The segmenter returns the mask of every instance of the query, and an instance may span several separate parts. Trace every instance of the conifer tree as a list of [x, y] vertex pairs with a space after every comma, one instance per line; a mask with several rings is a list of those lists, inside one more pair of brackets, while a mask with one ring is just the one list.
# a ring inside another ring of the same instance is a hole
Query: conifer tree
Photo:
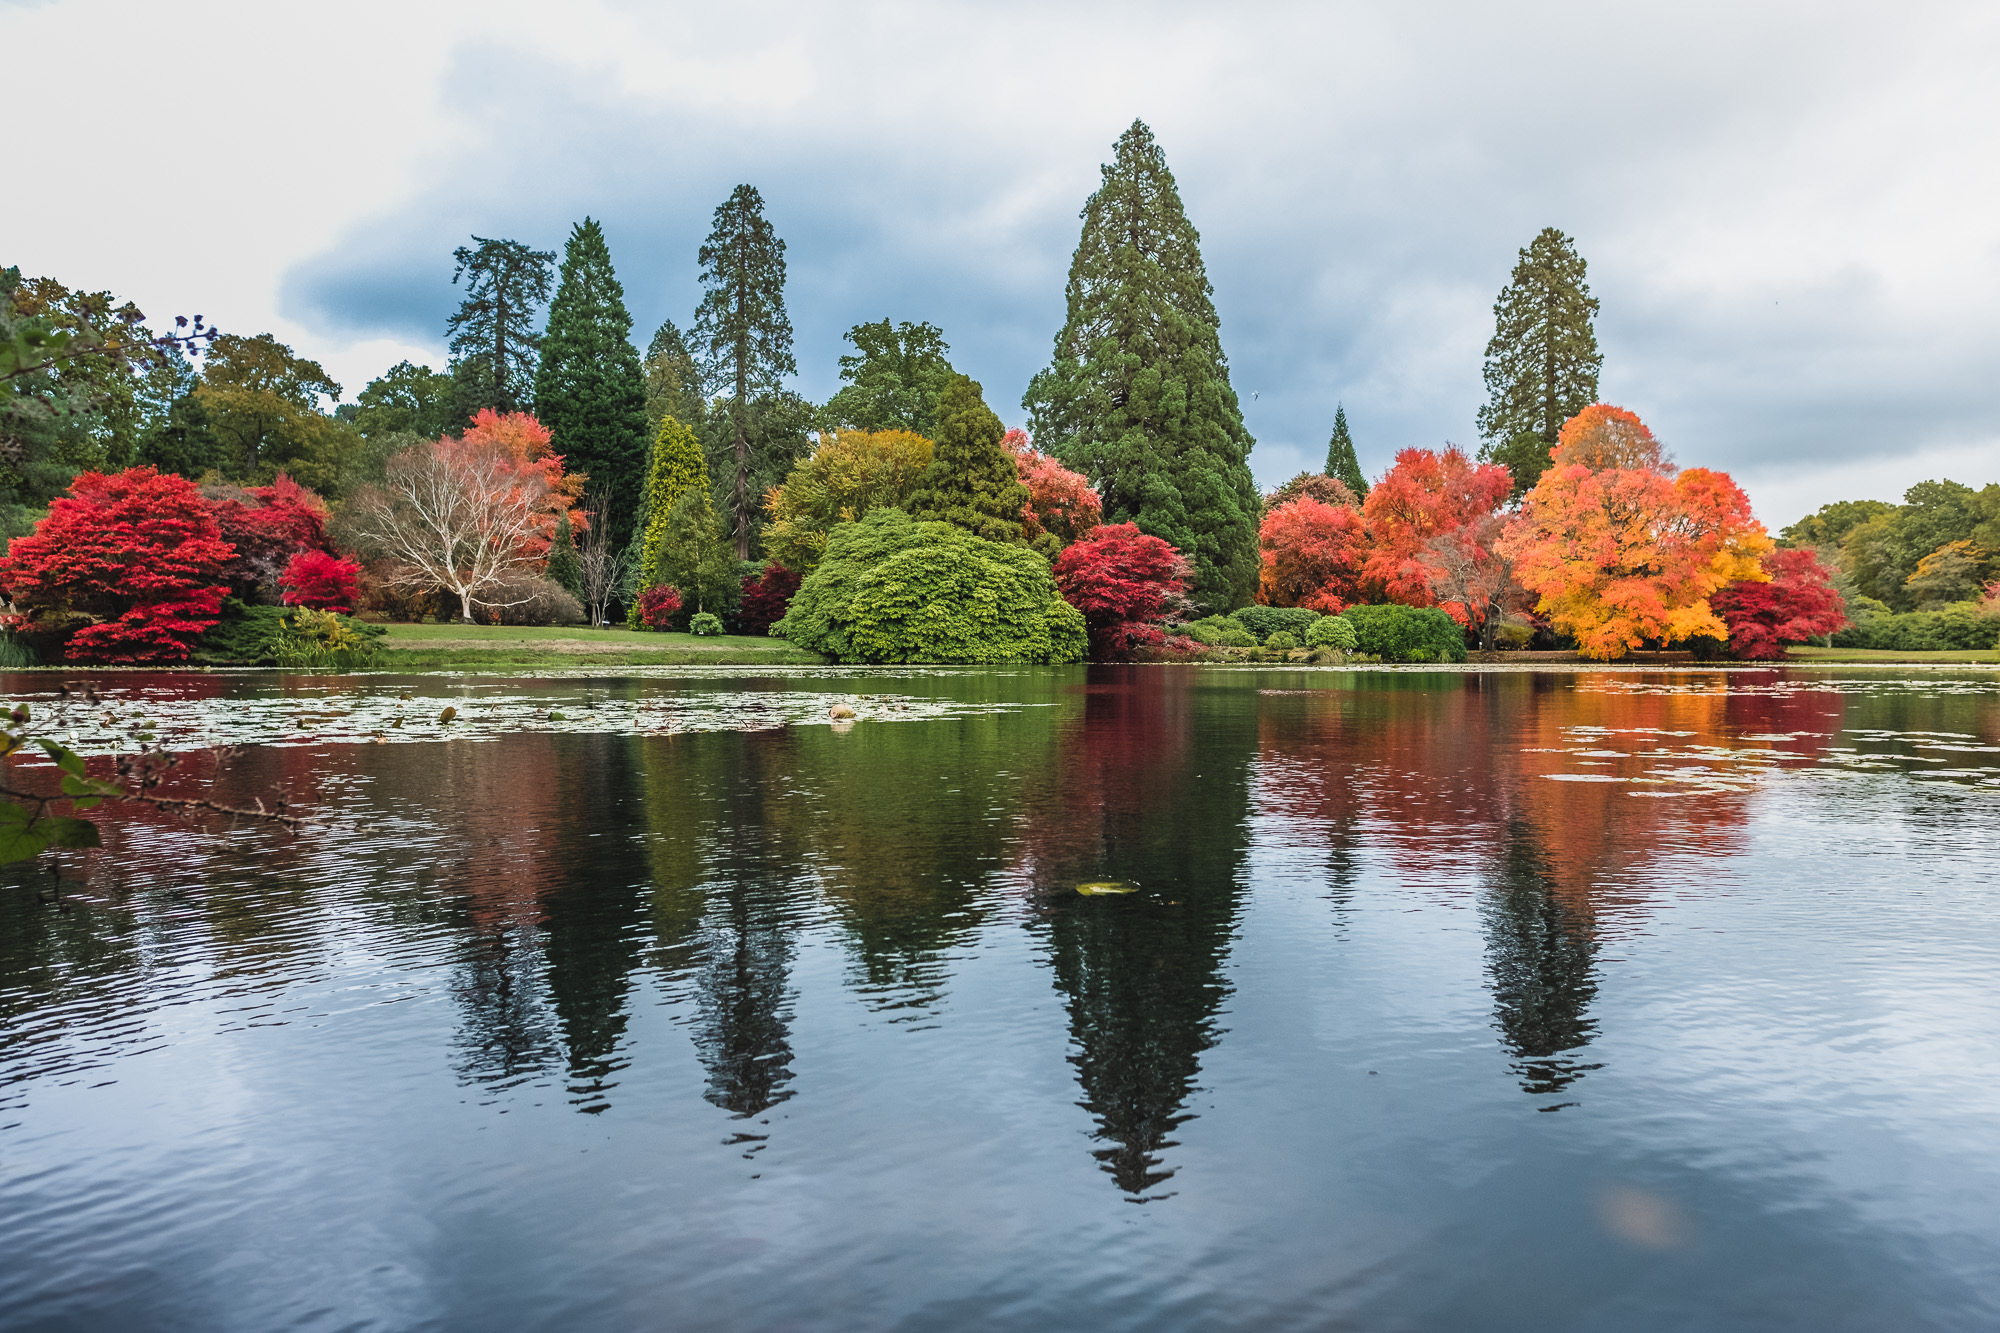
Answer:
[[1176, 546], [1193, 564], [1192, 598], [1221, 611], [1247, 603], [1257, 583], [1260, 498], [1246, 459], [1253, 445], [1231, 384], [1197, 232], [1185, 216], [1173, 177], [1147, 126], [1136, 120], [1117, 142], [1114, 161], [1103, 167], [1101, 188], [1084, 205], [1082, 235], [1068, 275], [1066, 320], [1049, 367], [1034, 378], [1024, 399], [1037, 443], [1099, 485], [1106, 523], [1130, 522]]
[[673, 416], [688, 426], [698, 428], [705, 413], [705, 393], [699, 367], [689, 351], [681, 332], [671, 320], [666, 320], [654, 334], [644, 361], [647, 399], [646, 403], [649, 437], [656, 435], [664, 416]]
[[639, 586], [642, 591], [662, 581], [658, 571], [662, 551], [676, 504], [691, 489], [709, 490], [709, 475], [701, 445], [693, 431], [674, 416], [663, 417], [652, 446], [648, 481], [643, 503], [646, 520], [638, 561]]
[[546, 564], [546, 577], [581, 600], [583, 595], [582, 570], [575, 544], [570, 514], [566, 509], [559, 517]]
[[984, 402], [980, 385], [963, 374], [955, 374], [938, 399], [938, 422], [933, 459], [906, 509], [914, 519], [948, 522], [983, 539], [1005, 544], [1024, 544], [1022, 519], [1031, 495], [1020, 481], [1015, 457], [1003, 446], [1005, 426]]
[[534, 389], [540, 340], [534, 329], [537, 311], [549, 298], [554, 252], [535, 251], [519, 241], [473, 237], [478, 248], [457, 247], [453, 283], [466, 276], [467, 297], [447, 322], [453, 377], [459, 387], [452, 406], [461, 422], [489, 406], [502, 414], [524, 411]]
[[1517, 498], [1533, 487], [1545, 470], [1563, 424], [1597, 399], [1601, 357], [1591, 323], [1600, 306], [1586, 285], [1586, 264], [1568, 236], [1550, 226], [1519, 252], [1518, 262], [1494, 307], [1497, 328], [1485, 351], [1484, 378], [1490, 397], [1476, 419], [1483, 440], [1479, 458], [1509, 467]]
[[1368, 486], [1361, 470], [1344, 411], [1344, 404], [1337, 404], [1335, 420], [1329, 445], [1325, 475], [1341, 482], [1360, 500], [1366, 498]]
[[748, 184], [738, 186], [715, 211], [712, 232], [699, 251], [702, 284], [707, 288], [696, 314], [693, 350], [707, 384], [727, 395], [733, 466], [727, 490], [727, 518], [739, 559], [748, 559], [758, 497], [750, 483], [755, 464], [750, 416], [754, 396], [778, 391], [781, 376], [797, 373], [791, 350], [792, 331], [784, 305], [785, 245], [765, 218], [760, 193]]
[[574, 228], [565, 248], [559, 284], [543, 337], [542, 362], [535, 380], [536, 414], [552, 434], [570, 475], [587, 474], [593, 491], [607, 495], [609, 512], [600, 516], [615, 547], [629, 543], [636, 524], [640, 486], [646, 463], [645, 385], [637, 351], [629, 340], [631, 321], [600, 224], [589, 217]]

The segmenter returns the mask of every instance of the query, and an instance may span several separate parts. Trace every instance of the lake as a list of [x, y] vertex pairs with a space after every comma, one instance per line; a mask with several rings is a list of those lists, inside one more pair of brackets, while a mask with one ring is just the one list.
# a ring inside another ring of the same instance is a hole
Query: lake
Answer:
[[[283, 797], [316, 821], [306, 834], [113, 813], [103, 853], [8, 873], [0, 890], [0, 1322], [15, 1329], [1956, 1329], [2000, 1328], [2000, 676], [1975, 671], [1086, 669], [680, 669], [517, 678], [107, 673], [61, 723], [82, 750], [155, 735], [230, 801]], [[48, 700], [53, 676], [12, 675], [8, 698]]]

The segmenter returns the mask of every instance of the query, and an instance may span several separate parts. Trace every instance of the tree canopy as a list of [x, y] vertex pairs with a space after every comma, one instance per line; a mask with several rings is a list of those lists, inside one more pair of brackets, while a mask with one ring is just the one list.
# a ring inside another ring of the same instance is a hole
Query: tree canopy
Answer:
[[632, 323], [600, 223], [588, 217], [574, 227], [565, 248], [560, 280], [543, 339], [541, 364], [535, 378], [536, 415], [549, 429], [570, 473], [587, 475], [592, 489], [608, 495], [609, 511], [602, 518], [614, 543], [628, 543], [636, 526], [640, 487], [647, 459], [645, 386], [637, 352], [629, 338]]
[[466, 277], [466, 298], [446, 322], [449, 344], [467, 399], [462, 405], [467, 419], [480, 408], [492, 408], [503, 413], [523, 411], [534, 394], [540, 341], [534, 329], [538, 310], [548, 301], [554, 252], [536, 251], [519, 241], [473, 237], [476, 247], [456, 248], [453, 284]]
[[949, 349], [940, 329], [926, 323], [892, 325], [886, 317], [878, 322], [854, 325], [843, 337], [856, 348], [856, 354], [840, 356], [841, 378], [848, 383], [823, 408], [823, 418], [832, 428], [871, 431], [902, 430], [935, 439], [939, 421], [939, 400], [955, 373], [946, 355]]
[[986, 540], [1003, 543], [1024, 543], [1023, 518], [1032, 496], [1020, 479], [1015, 457], [1005, 446], [1006, 427], [984, 402], [980, 384], [956, 373], [938, 399], [939, 424], [933, 459], [919, 488], [910, 498], [906, 509], [914, 519], [946, 522]]
[[1231, 384], [1197, 232], [1185, 215], [1173, 176], [1148, 127], [1136, 120], [1116, 144], [1113, 162], [1102, 167], [1102, 184], [1083, 207], [1081, 237], [1069, 270], [1066, 319], [1049, 366], [1033, 378], [1024, 399], [1036, 440], [1098, 483], [1108, 523], [1129, 522], [1183, 551], [1194, 568], [1190, 596], [1204, 606], [1226, 608], [1247, 602], [1256, 583], [1259, 496], [1246, 459], [1253, 445]]
[[1525, 494], [1539, 479], [1564, 423], [1596, 399], [1601, 361], [1592, 323], [1600, 305], [1586, 284], [1586, 265], [1570, 237], [1552, 227], [1543, 229], [1519, 255], [1516, 266], [1494, 305], [1495, 331], [1488, 344], [1483, 374], [1490, 401], [1478, 411], [1477, 424], [1483, 440], [1480, 459], [1505, 465], [1513, 476], [1515, 495]]

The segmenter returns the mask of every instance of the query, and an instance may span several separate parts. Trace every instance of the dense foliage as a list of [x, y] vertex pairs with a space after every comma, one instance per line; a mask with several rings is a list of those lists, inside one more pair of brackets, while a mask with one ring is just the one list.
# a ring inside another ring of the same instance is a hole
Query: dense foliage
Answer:
[[1895, 612], [1878, 600], [1862, 596], [1848, 600], [1849, 627], [1834, 634], [1833, 646], [1904, 652], [1990, 650], [2000, 649], [2000, 604], [1965, 601], [1931, 611]]
[[1775, 550], [1764, 558], [1765, 581], [1733, 581], [1710, 597], [1711, 606], [1727, 626], [1730, 653], [1745, 660], [1782, 659], [1787, 646], [1838, 632], [1848, 624], [1841, 596], [1831, 582], [1831, 573], [1810, 549]]
[[792, 471], [783, 484], [765, 495], [767, 520], [762, 537], [766, 553], [787, 567], [808, 574], [822, 559], [830, 531], [839, 523], [858, 519], [879, 508], [906, 508], [926, 476], [935, 454], [932, 440], [906, 431], [827, 431], [813, 452]]
[[1448, 663], [1465, 661], [1466, 651], [1462, 628], [1445, 612], [1436, 608], [1386, 604], [1349, 607], [1340, 616], [1354, 627], [1356, 649], [1391, 662], [1416, 663]]
[[1517, 497], [1533, 487], [1545, 469], [1562, 425], [1596, 399], [1602, 361], [1592, 323], [1599, 307], [1586, 282], [1587, 266], [1569, 237], [1553, 227], [1543, 229], [1519, 255], [1518, 262], [1494, 306], [1495, 331], [1487, 347], [1483, 374], [1490, 401], [1478, 411], [1478, 427], [1485, 442], [1480, 458], [1508, 467]]
[[1135, 524], [1099, 526], [1088, 538], [1071, 545], [1057, 557], [1051, 573], [1064, 599], [1084, 616], [1094, 660], [1117, 660], [1129, 657], [1140, 647], [1158, 643], [1163, 636], [1153, 626], [1181, 603], [1191, 572], [1185, 559], [1162, 539], [1141, 533]]
[[[473, 236], [477, 248], [461, 246], [454, 251], [453, 285], [465, 278], [466, 295], [458, 310], [447, 319], [447, 331], [456, 374], [451, 377], [455, 409], [446, 420], [429, 419], [391, 427], [433, 437], [459, 427], [482, 407], [505, 413], [525, 411], [535, 393], [538, 356], [543, 342], [534, 325], [539, 307], [549, 300], [553, 252], [535, 250], [517, 241]], [[429, 385], [415, 397], [428, 397]]]
[[827, 426], [837, 430], [904, 431], [934, 439], [939, 426], [940, 398], [956, 373], [946, 356], [949, 349], [940, 329], [925, 323], [895, 325], [886, 318], [875, 323], [854, 325], [844, 336], [857, 353], [839, 357], [840, 377], [848, 383], [827, 402], [822, 415]]
[[642, 590], [660, 581], [659, 565], [675, 505], [692, 489], [707, 490], [711, 483], [703, 451], [693, 431], [676, 417], [668, 415], [661, 418], [651, 446], [647, 485], [642, 504], [645, 522], [640, 545], [637, 569], [638, 587]]
[[280, 580], [283, 605], [346, 613], [352, 611], [359, 597], [358, 580], [361, 565], [321, 550], [301, 550], [294, 554], [284, 568]]
[[774, 560], [767, 563], [759, 573], [742, 579], [739, 605], [736, 618], [737, 632], [747, 635], [766, 635], [773, 624], [784, 617], [802, 582], [801, 574]]
[[1327, 647], [1342, 651], [1353, 651], [1357, 649], [1359, 641], [1353, 621], [1342, 615], [1323, 616], [1307, 628], [1302, 641], [1309, 647]]
[[642, 591], [634, 601], [634, 618], [638, 628], [653, 631], [664, 631], [670, 629], [680, 614], [683, 604], [679, 589], [666, 585], [655, 585]]
[[1323, 617], [1321, 613], [1312, 609], [1268, 606], [1251, 606], [1238, 609], [1230, 617], [1241, 624], [1263, 644], [1275, 633], [1288, 632], [1296, 636], [1303, 635]]
[[1119, 140], [1099, 189], [1084, 206], [1082, 234], [1069, 271], [1066, 315], [1049, 367], [1034, 377], [1023, 400], [1034, 437], [1060, 460], [1093, 478], [1104, 501], [1104, 517], [1161, 537], [1189, 558], [1194, 572], [1191, 596], [1203, 606], [1225, 610], [1249, 600], [1256, 586], [1259, 497], [1246, 460], [1252, 446], [1230, 378], [1197, 232], [1185, 215], [1175, 181], [1148, 127], [1136, 121]]
[[771, 632], [842, 662], [1063, 663], [1081, 660], [1088, 646], [1083, 617], [1062, 599], [1043, 559], [1025, 547], [985, 541], [949, 524], [915, 521], [898, 509], [883, 509], [834, 529], [819, 567], [803, 583], [787, 615]]
[[1021, 482], [1016, 458], [1005, 445], [1006, 428], [983, 400], [981, 386], [964, 375], [954, 375], [940, 396], [933, 460], [905, 508], [913, 519], [948, 523], [984, 540], [1001, 543], [1024, 543], [1023, 520], [1031, 505], [1031, 493]]
[[1002, 444], [1014, 456], [1019, 478], [1029, 497], [1022, 514], [1023, 536], [1038, 550], [1051, 555], [1090, 533], [1102, 520], [1102, 501], [1089, 478], [1064, 466], [1053, 457], [1034, 449], [1025, 431], [1008, 430]]

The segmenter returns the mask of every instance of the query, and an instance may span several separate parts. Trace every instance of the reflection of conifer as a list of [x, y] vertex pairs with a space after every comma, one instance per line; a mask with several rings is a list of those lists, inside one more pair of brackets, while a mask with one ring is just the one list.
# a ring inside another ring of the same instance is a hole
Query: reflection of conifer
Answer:
[[555, 1068], [561, 1053], [542, 994], [540, 954], [516, 931], [501, 930], [470, 940], [448, 989], [462, 1012], [455, 1040], [458, 1073], [467, 1082], [491, 1085], [495, 1090], [515, 1087]]
[[1506, 849], [1492, 874], [1484, 912], [1487, 935], [1487, 968], [1494, 994], [1495, 1018], [1504, 1046], [1517, 1058], [1514, 1067], [1524, 1090], [1532, 1094], [1557, 1093], [1597, 1066], [1565, 1054], [1588, 1045], [1597, 1028], [1586, 1012], [1596, 992], [1593, 964], [1596, 947], [1591, 920], [1562, 899], [1527, 826], [1515, 822], [1509, 826]]
[[790, 1097], [790, 967], [794, 949], [789, 925], [784, 919], [783, 889], [738, 881], [723, 892], [703, 927], [706, 959], [696, 978], [699, 993], [695, 1040], [708, 1075], [707, 1100], [742, 1117], [753, 1116]]

